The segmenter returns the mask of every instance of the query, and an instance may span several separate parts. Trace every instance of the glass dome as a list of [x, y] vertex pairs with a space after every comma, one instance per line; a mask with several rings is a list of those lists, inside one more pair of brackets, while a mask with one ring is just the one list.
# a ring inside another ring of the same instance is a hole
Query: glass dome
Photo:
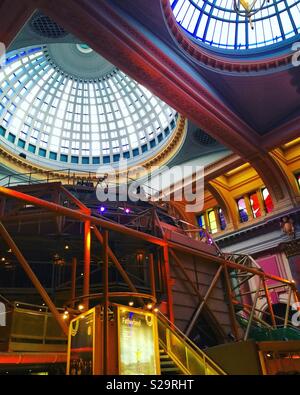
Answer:
[[254, 29], [252, 31], [249, 21], [235, 12], [233, 8], [233, 0], [169, 0], [175, 17], [180, 26], [195, 39], [208, 45], [222, 49], [240, 50], [245, 49], [255, 49], [282, 42], [287, 39], [294, 37], [300, 33], [300, 0], [272, 0], [266, 1], [262, 9], [255, 14], [252, 19]]
[[176, 127], [177, 113], [145, 88], [108, 62], [84, 44], [51, 44], [38, 47], [28, 47], [8, 54], [5, 66], [0, 71], [0, 141], [18, 154], [25, 153], [28, 159], [51, 167], [80, 169], [85, 165], [88, 169], [97, 168], [102, 164], [116, 165], [123, 158], [128, 159], [130, 164], [146, 160], [166, 145]]

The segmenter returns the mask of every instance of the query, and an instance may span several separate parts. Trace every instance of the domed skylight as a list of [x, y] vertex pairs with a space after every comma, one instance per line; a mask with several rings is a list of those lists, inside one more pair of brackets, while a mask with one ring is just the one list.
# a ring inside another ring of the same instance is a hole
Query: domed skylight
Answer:
[[0, 138], [2, 143], [18, 154], [23, 153], [29, 158], [47, 166], [81, 169], [83, 164], [90, 169], [96, 168], [102, 164], [116, 164], [123, 158], [130, 160], [132, 164], [152, 156], [167, 143], [176, 125], [177, 113], [145, 88], [97, 54], [85, 44], [51, 44], [46, 46], [25, 48], [8, 54], [6, 65], [0, 72]]
[[237, 15], [233, 8], [233, 0], [169, 0], [176, 20], [185, 31], [192, 35], [193, 38], [210, 46], [226, 49], [240, 50], [241, 49], [253, 49], [279, 43], [287, 39], [294, 37], [300, 33], [300, 0], [272, 0], [266, 1], [262, 9], [252, 17], [254, 29], [251, 29], [249, 21], [243, 17]]

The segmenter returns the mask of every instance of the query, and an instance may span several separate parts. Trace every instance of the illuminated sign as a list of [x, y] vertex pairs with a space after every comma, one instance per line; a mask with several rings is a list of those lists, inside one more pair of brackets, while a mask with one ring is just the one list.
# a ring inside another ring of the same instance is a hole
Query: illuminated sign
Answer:
[[159, 352], [157, 342], [157, 326], [156, 317], [153, 313], [144, 312], [132, 309], [132, 310], [119, 307], [118, 309], [119, 321], [119, 373], [123, 375], [148, 375], [159, 374], [159, 367], [158, 358]]

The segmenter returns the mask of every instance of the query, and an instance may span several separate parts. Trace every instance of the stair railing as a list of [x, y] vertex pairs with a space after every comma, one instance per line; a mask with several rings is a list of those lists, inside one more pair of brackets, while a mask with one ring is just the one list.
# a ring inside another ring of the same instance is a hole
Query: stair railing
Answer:
[[201, 350], [182, 332], [160, 312], [158, 314], [158, 325], [159, 341], [160, 345], [163, 349], [175, 363], [184, 374], [189, 375], [226, 375], [226, 373], [211, 359]]

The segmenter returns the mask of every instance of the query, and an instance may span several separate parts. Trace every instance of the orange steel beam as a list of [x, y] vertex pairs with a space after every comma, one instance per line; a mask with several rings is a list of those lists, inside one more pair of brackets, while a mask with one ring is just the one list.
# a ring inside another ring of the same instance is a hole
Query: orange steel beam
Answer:
[[154, 260], [153, 253], [150, 253], [149, 256], [149, 270], [150, 278], [151, 288], [151, 292], [153, 296], [154, 299], [156, 299], [156, 292], [155, 277], [154, 264]]
[[265, 292], [265, 296], [267, 301], [268, 306], [271, 317], [272, 324], [275, 329], [276, 327], [276, 322], [272, 305], [272, 303], [269, 291], [267, 287], [265, 278], [263, 276], [262, 280], [263, 282], [263, 287]]
[[13, 240], [2, 223], [0, 221], [0, 233], [3, 238], [11, 249], [14, 254], [23, 268], [25, 272], [28, 276], [46, 304], [60, 326], [62, 330], [67, 337], [68, 334], [68, 328], [66, 324], [63, 320], [60, 314], [46, 291], [32, 270], [30, 266]]
[[232, 299], [232, 295], [230, 277], [229, 278], [228, 268], [225, 264], [223, 268], [224, 272], [225, 284], [227, 292], [229, 305], [229, 315], [234, 336], [237, 341], [240, 340], [239, 337], [238, 322], [237, 324], [236, 315]]
[[141, 239], [150, 243], [164, 247], [164, 246], [168, 246], [173, 249], [181, 251], [212, 260], [220, 264], [226, 264], [227, 267], [255, 274], [270, 279], [294, 286], [296, 285], [291, 281], [272, 275], [263, 272], [254, 268], [245, 267], [241, 265], [211, 254], [169, 241], [126, 227], [126, 226], [106, 221], [100, 218], [89, 215], [82, 212], [67, 208], [58, 204], [46, 201], [21, 192], [0, 186], [0, 194], [30, 203], [37, 206], [42, 207], [54, 212], [58, 215], [63, 215], [82, 221], [89, 220], [94, 224], [99, 225], [106, 229], [124, 234]]
[[91, 248], [91, 223], [88, 219], [84, 223], [84, 265], [83, 286], [83, 303], [86, 310], [88, 310], [89, 306], [89, 298], [88, 298], [90, 287], [90, 270]]
[[104, 313], [103, 322], [103, 374], [106, 375], [108, 374], [108, 350], [109, 338], [108, 340], [109, 332], [108, 320], [109, 318], [109, 286], [108, 255], [108, 231], [104, 229], [103, 234], [103, 269], [102, 267], [103, 273], [103, 288], [104, 304], [104, 308], [103, 315]]
[[168, 241], [168, 246], [173, 249], [188, 253], [192, 255], [202, 257], [218, 263], [223, 265], [224, 264], [229, 268], [230, 268], [246, 272], [252, 273], [261, 277], [265, 277], [265, 278], [284, 283], [284, 284], [291, 285], [295, 288], [295, 284], [292, 281], [276, 276], [268, 274], [258, 269], [246, 267], [240, 264], [235, 263], [218, 256], [217, 256], [198, 250], [183, 245]]
[[163, 247], [163, 253], [164, 261], [165, 275], [166, 287], [167, 295], [168, 309], [169, 319], [173, 324], [174, 322], [173, 301], [172, 287], [171, 282], [171, 276], [169, 260], [169, 249], [167, 245]]
[[167, 245], [167, 242], [157, 237], [126, 227], [126, 226], [111, 222], [105, 220], [97, 217], [94, 217], [81, 211], [68, 208], [55, 203], [49, 202], [21, 192], [0, 186], [0, 194], [13, 198], [24, 201], [37, 206], [42, 207], [49, 210], [54, 212], [61, 216], [62, 215], [76, 219], [80, 221], [84, 221], [88, 220], [97, 225], [101, 226], [105, 229], [118, 232], [130, 236], [138, 238], [156, 245], [163, 246]]
[[72, 265], [71, 282], [71, 307], [74, 308], [75, 308], [76, 289], [76, 277], [77, 263], [77, 259], [78, 258], [74, 257], [72, 259]]
[[[111, 249], [108, 246], [108, 255], [109, 257], [117, 268], [121, 275], [124, 280], [132, 291], [136, 293], [138, 292], [136, 288], [130, 279], [126, 272], [121, 265]], [[96, 237], [103, 246], [103, 237], [102, 235], [96, 227], [93, 227], [93, 231]]]
[[10, 353], [0, 353], [0, 365], [10, 365], [33, 364], [41, 364], [46, 363], [44, 364], [67, 363], [67, 353], [33, 353], [35, 352], [27, 353], [12, 352]]
[[89, 214], [90, 212], [89, 208], [85, 206], [82, 202], [66, 189], [64, 186], [60, 185], [60, 188], [63, 192], [71, 201], [77, 205], [80, 210]]

